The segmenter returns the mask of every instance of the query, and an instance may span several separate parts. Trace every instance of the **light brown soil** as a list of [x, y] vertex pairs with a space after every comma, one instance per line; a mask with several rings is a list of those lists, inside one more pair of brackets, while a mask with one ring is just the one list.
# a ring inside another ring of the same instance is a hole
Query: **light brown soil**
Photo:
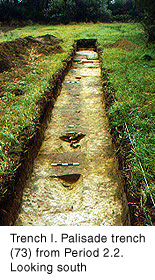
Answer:
[[141, 47], [136, 44], [126, 39], [119, 39], [119, 40], [112, 44], [106, 45], [104, 45], [104, 47], [109, 48], [120, 48], [128, 51], [132, 51], [132, 50], [140, 48]]
[[[60, 96], [58, 98], [54, 108], [52, 117], [45, 134], [45, 139], [42, 144], [40, 151], [35, 161], [32, 176], [27, 182], [23, 195], [23, 199], [19, 215], [16, 221], [15, 225], [48, 225], [64, 225], [68, 226], [91, 225], [130, 225], [129, 215], [126, 197], [124, 192], [123, 185], [110, 135], [108, 131], [108, 122], [103, 101], [102, 92], [101, 71], [97, 54], [93, 51], [88, 50], [78, 51], [75, 57], [73, 66], [71, 70], [65, 78]], [[66, 141], [68, 133], [74, 133], [80, 135], [76, 143]], [[77, 163], [77, 166], [51, 166], [55, 163]]]

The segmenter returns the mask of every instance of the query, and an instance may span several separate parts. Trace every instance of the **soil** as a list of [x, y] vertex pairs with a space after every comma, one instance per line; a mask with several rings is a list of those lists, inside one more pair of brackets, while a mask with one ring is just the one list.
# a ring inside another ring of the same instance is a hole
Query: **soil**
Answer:
[[0, 96], [3, 96], [7, 86], [8, 82], [10, 83], [16, 79], [20, 79], [28, 73], [32, 67], [33, 63], [37, 60], [40, 60], [43, 56], [48, 55], [52, 53], [60, 53], [64, 52], [60, 44], [63, 41], [54, 36], [46, 34], [47, 35], [36, 37], [31, 37], [31, 36], [14, 40], [15, 41], [4, 42], [0, 44]]
[[[20, 152], [18, 149], [18, 157], [22, 160], [16, 164], [16, 168], [13, 174], [11, 172], [7, 177], [3, 178], [4, 180], [4, 184], [9, 189], [8, 194], [5, 198], [0, 205], [0, 220], [6, 225], [11, 224], [12, 220], [14, 220], [18, 206], [18, 203], [14, 202], [13, 193], [14, 192], [17, 201], [20, 199], [18, 194], [21, 187], [21, 182], [24, 186], [25, 177], [29, 172], [30, 166], [24, 165], [23, 162], [26, 162], [27, 158], [30, 158], [33, 151], [37, 145], [39, 146], [41, 140], [37, 140], [42, 137], [43, 129], [41, 128], [37, 135], [36, 131], [35, 142], [33, 138], [29, 144], [32, 148], [26, 155], [25, 151], [21, 156], [21, 149], [23, 152], [23, 147], [20, 141]], [[12, 78], [12, 81], [15, 77], [19, 78], [19, 79], [29, 71], [33, 62], [46, 54], [44, 52], [40, 52], [41, 56], [37, 55], [37, 48], [38, 44], [50, 46], [50, 42], [48, 40], [48, 33], [46, 36], [34, 38], [30, 37], [23, 38], [18, 41], [26, 39], [29, 42], [29, 48], [25, 48], [27, 52], [23, 53], [23, 61], [21, 61], [21, 57], [18, 61], [18, 55], [16, 55], [16, 51], [11, 53], [16, 57], [18, 68], [14, 65], [6, 71], [0, 72], [0, 79], [7, 84]], [[66, 66], [65, 62], [64, 65], [60, 72], [54, 78], [49, 84], [50, 86], [50, 91], [46, 93], [48, 99], [52, 98], [52, 104], [54, 104], [54, 100], [57, 95], [57, 89], [60, 85], [67, 71], [69, 66]], [[106, 93], [105, 91], [105, 97], [106, 105], [107, 109], [113, 101], [113, 90], [111, 90]], [[108, 73], [111, 70], [102, 69], [102, 73], [103, 85], [104, 87], [104, 79], [107, 86], [106, 89], [109, 88], [109, 84]], [[66, 191], [71, 190], [73, 186], [67, 180], [64, 184], [64, 175], [59, 176], [62, 185]], [[107, 47], [117, 47], [123, 44], [119, 41], [125, 41], [126, 47], [127, 48], [128, 41], [133, 46], [134, 44], [127, 40], [122, 39], [113, 44]], [[59, 41], [51, 43], [53, 48], [52, 52], [63, 51], [59, 45]], [[23, 133], [24, 136], [22, 140], [25, 148], [29, 147], [24, 143], [29, 139], [29, 135], [25, 130]], [[41, 104], [42, 111], [41, 118], [45, 113], [45, 109], [48, 105], [44, 99]], [[36, 47], [34, 47], [35, 52], [33, 61], [31, 60], [30, 51], [32, 54], [32, 45]], [[67, 65], [70, 65], [75, 50], [71, 53]], [[81, 171], [78, 171], [78, 174], [75, 175], [79, 176], [80, 174], [79, 181], [82, 185], [81, 178]], [[10, 52], [10, 59], [13, 65], [15, 61], [11, 56]], [[2, 89], [5, 89], [5, 83], [0, 84]], [[75, 148], [79, 149], [78, 144], [75, 144]], [[80, 80], [81, 76], [77, 77], [77, 81]], [[82, 143], [85, 139], [85, 137], [80, 141]], [[52, 40], [57, 39], [55, 37], [50, 39]], [[24, 58], [25, 57], [29, 58], [29, 60], [25, 59]], [[55, 47], [58, 46], [59, 51]], [[73, 185], [77, 185], [75, 181]], [[21, 94], [19, 91], [17, 94]], [[116, 167], [116, 173], [117, 171], [117, 165]], [[45, 47], [46, 51], [48, 49]], [[20, 62], [23, 63], [24, 64], [20, 64]], [[22, 182], [20, 181], [22, 177]], [[11, 210], [13, 206], [13, 211]], [[19, 187], [18, 189], [18, 185], [20, 185]], [[121, 210], [121, 206], [119, 206]], [[20, 221], [19, 223], [21, 223], [21, 219]], [[31, 47], [30, 45], [31, 40]], [[122, 161], [122, 154], [121, 159]], [[131, 208], [130, 211], [131, 214]], [[18, 48], [18, 43], [17, 46]], [[53, 86], [54, 83], [54, 88]], [[21, 137], [22, 139], [22, 134]], [[115, 163], [115, 158], [114, 161]], [[91, 177], [90, 180], [91, 182]], [[122, 187], [122, 182], [121, 185]]]
[[132, 51], [132, 50], [140, 48], [141, 47], [136, 44], [126, 39], [120, 39], [118, 40], [114, 43], [112, 44], [104, 45], [105, 48], [118, 48], [123, 49], [128, 51]]
[[[130, 221], [126, 197], [123, 188], [123, 184], [115, 156], [110, 136], [107, 129], [108, 123], [102, 98], [101, 71], [96, 55], [98, 55], [92, 51], [77, 53], [74, 63], [74, 67], [68, 77], [66, 77], [61, 95], [53, 113], [53, 119], [51, 124], [46, 132], [45, 137], [39, 156], [36, 160], [34, 166], [34, 172], [24, 192], [23, 200], [20, 215], [16, 217], [16, 212], [19, 206], [21, 199], [19, 192], [21, 184], [25, 184], [29, 171], [25, 172], [18, 183], [18, 178], [13, 177], [4, 178], [9, 187], [8, 194], [0, 206], [1, 214], [1, 219], [5, 225], [12, 224], [17, 217], [16, 225], [60, 225], [64, 224], [69, 225], [129, 225]], [[32, 68], [32, 64], [37, 59], [50, 53], [55, 53], [63, 51], [59, 44], [61, 40], [47, 34], [36, 38], [28, 37], [10, 42], [0, 44], [1, 53], [0, 58], [6, 61], [7, 70], [1, 69], [0, 78], [7, 83], [16, 76], [19, 78]], [[51, 169], [44, 182], [39, 179], [47, 164], [50, 163], [52, 157], [56, 160], [68, 161], [68, 159], [78, 162], [80, 166], [73, 167], [74, 173], [71, 166], [66, 168], [67, 173], [63, 174], [63, 168], [58, 168], [56, 175]], [[75, 139], [69, 144], [60, 138], [65, 135], [67, 126], [71, 131], [75, 129], [76, 134], [71, 136], [77, 137], [81, 132], [84, 136], [74, 143]], [[21, 174], [21, 162], [17, 167], [17, 177], [22, 175]], [[39, 146], [42, 141], [38, 139], [32, 147], [32, 151], [35, 145]], [[39, 218], [31, 212], [33, 208], [35, 213], [39, 213]], [[25, 166], [25, 170], [30, 168], [30, 162]], [[45, 195], [45, 204], [40, 202]], [[18, 95], [22, 94], [19, 89], [16, 93]], [[15, 201], [13, 200], [12, 191], [13, 189]], [[47, 153], [48, 150], [43, 148], [49, 148], [49, 156]], [[41, 167], [45, 159], [45, 166]], [[46, 197], [49, 197], [49, 202], [46, 201]], [[66, 72], [62, 69], [63, 75]], [[4, 82], [2, 86], [5, 90]], [[56, 198], [52, 201], [52, 197]]]
[[77, 52], [74, 61], [73, 66], [63, 82], [61, 94], [59, 96], [52, 112], [52, 116], [45, 133], [45, 137], [38, 155], [35, 160], [32, 174], [27, 182], [24, 190], [20, 212], [14, 225], [34, 225], [64, 225], [68, 226], [91, 225], [120, 225], [129, 225], [129, 215], [126, 197], [124, 192], [123, 185], [110, 135], [108, 131], [108, 122], [103, 101], [101, 70], [98, 58], [97, 53], [91, 50], [82, 50]]
[[[0, 225], [7, 225], [11, 223], [11, 221], [15, 219], [16, 215], [19, 205], [23, 188], [24, 188], [26, 180], [31, 172], [33, 165], [33, 161], [36, 156], [42, 142], [48, 119], [51, 114], [55, 101], [60, 92], [61, 85], [64, 78], [71, 66], [74, 55], [75, 53], [76, 43], [68, 53], [68, 57], [62, 64], [62, 68], [57, 71], [49, 80], [49, 85], [44, 94], [37, 102], [39, 109], [39, 116], [34, 120], [34, 124], [28, 127], [25, 127], [21, 132], [18, 138], [18, 143], [13, 143], [9, 151], [10, 162], [9, 169], [9, 173], [0, 176], [0, 186], [1, 184], [0, 193]], [[20, 68], [21, 67], [17, 68], [18, 74], [15, 73], [16, 69], [13, 71], [5, 71], [0, 74], [1, 77], [2, 74], [6, 75], [6, 85], [10, 77], [13, 79], [16, 77], [20, 80], [22, 79], [22, 75], [25, 75], [29, 68], [32, 70], [33, 68], [30, 63], [24, 69]], [[0, 101], [3, 102], [3, 100], [1, 97]]]

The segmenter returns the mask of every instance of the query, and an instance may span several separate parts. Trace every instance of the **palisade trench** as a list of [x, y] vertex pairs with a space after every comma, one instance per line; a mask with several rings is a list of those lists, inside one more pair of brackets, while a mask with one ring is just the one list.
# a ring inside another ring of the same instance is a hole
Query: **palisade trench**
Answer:
[[49, 226], [60, 225], [67, 226], [88, 225], [92, 226], [109, 225], [115, 226], [130, 225], [129, 213], [126, 196], [124, 191], [122, 179], [119, 170], [111, 137], [108, 131], [108, 121], [103, 100], [103, 93], [101, 75], [101, 70], [98, 55], [93, 49], [79, 49], [74, 58], [73, 64], [62, 85], [62, 89], [53, 109], [51, 119], [49, 122], [41, 148], [34, 162], [33, 172], [27, 182], [23, 194], [22, 201], [19, 213], [14, 225]]

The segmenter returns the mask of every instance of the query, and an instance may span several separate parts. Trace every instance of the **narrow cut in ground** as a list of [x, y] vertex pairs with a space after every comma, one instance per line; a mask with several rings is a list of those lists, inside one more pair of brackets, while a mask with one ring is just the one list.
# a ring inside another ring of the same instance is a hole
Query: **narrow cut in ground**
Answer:
[[14, 225], [53, 226], [78, 226], [83, 225], [98, 226], [102, 225], [119, 226], [130, 224], [129, 214], [126, 197], [123, 188], [123, 184], [119, 170], [111, 137], [108, 131], [108, 122], [103, 101], [103, 94], [101, 78], [101, 70], [98, 55], [94, 50], [88, 49], [89, 50], [82, 49], [76, 52], [72, 68], [64, 80], [61, 93], [58, 98], [52, 113], [52, 116], [45, 134], [45, 138], [34, 164], [33, 172], [27, 183], [23, 193], [21, 208], [17, 219]]

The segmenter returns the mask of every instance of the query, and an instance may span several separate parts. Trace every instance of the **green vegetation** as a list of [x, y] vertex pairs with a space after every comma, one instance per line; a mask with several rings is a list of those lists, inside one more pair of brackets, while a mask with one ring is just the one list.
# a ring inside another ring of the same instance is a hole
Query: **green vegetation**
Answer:
[[155, 23], [154, 16], [155, 6], [155, 2], [151, 0], [32, 0], [0, 0], [0, 22], [6, 22], [13, 26], [21, 26], [26, 25], [26, 21], [48, 23], [52, 24], [59, 23], [67, 24], [73, 22], [111, 22], [116, 21], [127, 22], [133, 20], [141, 22], [147, 35], [148, 42], [155, 42]]
[[48, 0], [24, 0], [20, 1], [16, 0], [4, 0], [0, 2], [0, 18], [3, 20], [13, 20], [11, 19], [25, 20], [30, 19], [34, 21], [38, 21], [40, 20], [45, 22], [60, 23], [68, 23], [72, 21], [80, 22], [83, 21], [93, 21], [102, 20], [100, 21], [107, 20], [110, 16], [110, 12], [107, 8], [107, 0]]
[[[147, 2], [147, 10], [149, 10], [151, 1], [147, 1], [123, 0], [63, 0], [20, 0], [22, 1], [14, 0], [0, 0], [0, 17], [1, 21], [7, 21], [11, 22], [12, 20], [23, 21], [27, 20], [48, 22], [53, 23], [69, 23], [73, 21], [76, 22], [90, 22], [88, 21], [98, 22], [96, 21], [106, 22], [115, 20], [124, 21], [130, 20], [135, 18], [137, 14], [135, 8], [135, 2]], [[145, 5], [140, 3], [141, 11], [144, 6]]]
[[[145, 206], [145, 218], [150, 220], [149, 212], [146, 205], [150, 204], [150, 193], [152, 193], [153, 198], [155, 201], [155, 167], [154, 163], [155, 151], [155, 123], [154, 119], [155, 115], [155, 100], [154, 96], [155, 92], [154, 83], [154, 66], [155, 68], [154, 60], [147, 61], [143, 58], [146, 51], [142, 46], [142, 48], [131, 52], [124, 51], [117, 49], [111, 49], [103, 50], [103, 55], [104, 67], [113, 70], [109, 75], [111, 84], [115, 90], [115, 97], [117, 101], [113, 105], [109, 110], [109, 114], [111, 122], [111, 127], [114, 129], [116, 137], [118, 137], [117, 142], [118, 146], [121, 145], [131, 138], [132, 143], [130, 152], [127, 159], [128, 167], [130, 170], [128, 180], [133, 187], [133, 192], [137, 181], [140, 189], [139, 192], [141, 192], [141, 205], [144, 211], [144, 204]], [[146, 52], [152, 57], [154, 57], [154, 52], [150, 49]], [[145, 181], [144, 176], [146, 177], [150, 190], [149, 191]], [[145, 176], [141, 167], [141, 163], [144, 169]], [[125, 128], [127, 123], [127, 129]], [[136, 42], [135, 38], [134, 42]]]
[[[63, 53], [46, 56], [39, 60], [31, 64], [31, 71], [26, 75], [8, 84], [5, 95], [0, 100], [0, 110], [1, 114], [0, 125], [0, 160], [1, 174], [8, 174], [11, 163], [8, 154], [11, 146], [19, 141], [19, 136], [22, 130], [27, 127], [31, 127], [31, 134], [33, 134], [34, 126], [39, 113], [39, 107], [37, 102], [40, 97], [44, 96], [44, 92], [52, 75], [62, 67], [62, 62], [67, 58], [69, 50], [71, 50], [74, 40], [86, 38], [97, 38], [101, 51], [102, 67], [106, 69], [111, 69], [108, 72], [110, 84], [115, 90], [115, 97], [117, 101], [111, 106], [108, 113], [110, 117], [110, 124], [119, 140], [120, 145], [122, 141], [126, 142], [130, 140], [126, 128], [126, 123], [131, 137], [134, 144], [134, 150], [132, 146], [126, 159], [128, 163], [127, 167], [130, 171], [129, 179], [133, 188], [136, 181], [139, 185], [139, 192], [141, 196], [140, 204], [146, 216], [146, 224], [151, 224], [151, 216], [152, 206], [149, 201], [150, 197], [150, 192], [155, 201], [155, 168], [154, 164], [155, 146], [155, 134], [154, 136], [155, 123], [154, 76], [155, 58], [153, 46], [146, 48], [145, 43], [145, 34], [140, 25], [131, 23], [95, 24], [88, 24], [79, 24], [50, 26], [36, 25], [14, 30], [0, 35], [0, 42], [12, 40], [21, 37], [30, 36], [40, 36], [48, 33], [60, 38], [64, 41], [61, 45], [64, 51]], [[115, 43], [119, 39], [126, 39], [140, 46], [140, 48], [129, 50], [113, 47], [108, 48], [107, 45]], [[16, 96], [10, 91], [17, 88], [24, 92], [24, 95]], [[150, 191], [147, 189], [142, 170], [139, 164], [139, 159], [143, 167]], [[147, 55], [154, 60], [148, 60], [146, 54]], [[4, 195], [4, 189], [0, 192]]]
[[109, 1], [109, 5], [108, 6], [112, 13], [112, 19], [118, 21], [127, 21], [133, 19], [135, 19], [137, 15], [137, 13], [135, 9], [135, 1], [133, 0], [116, 0], [114, 1]]
[[148, 42], [154, 42], [155, 44], [155, 19], [154, 15], [155, 11], [155, 2], [151, 0], [135, 0], [135, 6], [138, 13], [139, 20], [142, 24], [147, 35], [147, 38]]

